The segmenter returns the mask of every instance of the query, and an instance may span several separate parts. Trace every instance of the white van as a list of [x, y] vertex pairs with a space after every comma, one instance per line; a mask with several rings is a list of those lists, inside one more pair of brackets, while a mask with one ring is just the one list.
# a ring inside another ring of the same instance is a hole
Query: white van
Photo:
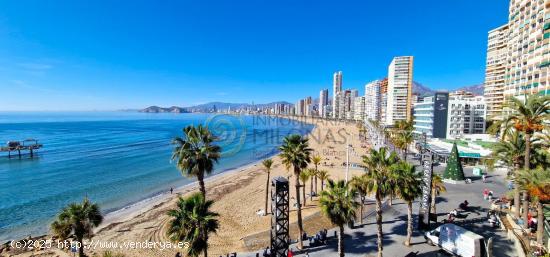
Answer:
[[448, 224], [444, 224], [433, 230], [426, 232], [424, 236], [426, 239], [428, 244], [437, 245], [449, 253], [464, 257], [486, 257], [486, 253], [484, 239], [483, 237], [456, 225], [450, 223]]

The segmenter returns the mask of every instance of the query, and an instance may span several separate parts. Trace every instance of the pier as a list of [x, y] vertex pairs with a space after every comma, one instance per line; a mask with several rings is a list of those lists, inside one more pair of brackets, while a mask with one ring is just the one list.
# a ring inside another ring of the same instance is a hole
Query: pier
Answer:
[[8, 152], [8, 158], [12, 159], [12, 152], [17, 152], [17, 155], [20, 160], [23, 152], [27, 151], [30, 153], [30, 157], [33, 158], [34, 156], [34, 151], [40, 149], [43, 145], [38, 143], [38, 140], [32, 139], [25, 139], [27, 140], [19, 141], [8, 141], [6, 145], [7, 146], [4, 146], [0, 147], [0, 152]]

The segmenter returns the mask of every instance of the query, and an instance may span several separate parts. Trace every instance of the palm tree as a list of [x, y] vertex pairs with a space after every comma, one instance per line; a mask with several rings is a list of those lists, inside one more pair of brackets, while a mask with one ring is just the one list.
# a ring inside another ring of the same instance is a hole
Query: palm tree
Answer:
[[51, 224], [51, 228], [54, 234], [62, 240], [65, 240], [73, 235], [78, 243], [77, 247], [78, 247], [79, 256], [84, 256], [83, 239], [86, 238], [91, 238], [93, 234], [93, 229], [99, 225], [103, 221], [103, 217], [101, 213], [98, 204], [91, 203], [87, 197], [80, 203], [72, 203], [65, 207], [58, 215], [56, 220]]
[[206, 197], [206, 191], [204, 183], [204, 177], [213, 171], [214, 163], [217, 163], [220, 156], [221, 148], [213, 143], [216, 139], [209, 130], [201, 125], [195, 127], [190, 125], [183, 129], [184, 137], [175, 137], [171, 143], [176, 145], [173, 151], [172, 160], [177, 160], [177, 168], [181, 170], [182, 175], [192, 176], [196, 176], [198, 180], [200, 188], [200, 192]]
[[338, 225], [340, 233], [338, 235], [338, 248], [339, 256], [342, 257], [345, 255], [344, 248], [344, 225], [352, 221], [356, 215], [354, 211], [358, 208], [358, 204], [355, 199], [357, 193], [354, 189], [349, 187], [348, 183], [342, 180], [335, 182], [331, 180], [328, 180], [328, 186], [327, 190], [321, 192], [320, 202], [322, 213], [327, 216], [333, 225]]
[[377, 230], [378, 257], [382, 257], [383, 245], [382, 239], [383, 235], [382, 228], [382, 199], [391, 193], [391, 185], [388, 180], [391, 174], [390, 167], [396, 163], [397, 163], [399, 158], [395, 152], [387, 153], [387, 149], [382, 146], [379, 150], [371, 149], [369, 155], [363, 157], [363, 163], [365, 164], [366, 168], [367, 191], [375, 196], [376, 203], [377, 223], [378, 232]]
[[200, 193], [195, 193], [187, 198], [180, 197], [176, 204], [176, 208], [168, 211], [168, 215], [172, 218], [167, 231], [167, 235], [173, 242], [186, 242], [190, 245], [186, 249], [186, 256], [199, 256], [201, 252], [207, 257], [208, 239], [208, 234], [211, 233], [216, 232], [219, 226], [218, 219], [217, 221], [218, 214], [210, 210], [214, 202], [210, 200], [205, 200], [204, 196]]
[[324, 170], [319, 170], [317, 175], [318, 177], [321, 181], [321, 191], [325, 190], [324, 189], [324, 181], [328, 179], [329, 179], [330, 175], [329, 176], [328, 171]]
[[361, 201], [360, 200], [360, 205], [359, 220], [362, 225], [363, 221], [363, 207], [366, 195], [367, 195], [367, 188], [366, 186], [368, 182], [366, 180], [366, 176], [355, 176], [351, 179], [350, 183], [351, 187], [355, 190], [356, 190], [360, 197]]
[[302, 189], [304, 206], [306, 206], [307, 205], [306, 200], [306, 184], [310, 177], [309, 169], [305, 169], [299, 174], [299, 178], [302, 183]]
[[[503, 121], [505, 130], [508, 130], [512, 128], [523, 133], [525, 140], [524, 169], [530, 169], [531, 152], [531, 138], [534, 133], [542, 131], [545, 127], [545, 121], [550, 120], [550, 96], [543, 96], [536, 94], [532, 94], [522, 101], [514, 97], [510, 98], [504, 106], [512, 111], [512, 112], [506, 115]], [[524, 210], [527, 210], [528, 204], [528, 192], [524, 192]], [[524, 211], [523, 216], [525, 225], [527, 226], [527, 211]]]
[[309, 146], [308, 139], [300, 135], [294, 134], [295, 135], [290, 135], [284, 138], [282, 146], [279, 148], [281, 152], [279, 155], [287, 169], [293, 168], [295, 180], [295, 187], [297, 203], [297, 221], [299, 230], [298, 241], [298, 248], [303, 249], [302, 235], [304, 231], [301, 212], [300, 189], [300, 182], [299, 177], [302, 170], [306, 168], [311, 160], [311, 152], [313, 151]]
[[397, 139], [396, 139], [398, 143], [397, 142], [398, 147], [402, 150], [403, 154], [403, 158], [406, 162], [407, 158], [408, 148], [410, 145], [414, 140], [413, 132], [406, 130], [408, 131], [403, 131], [397, 134]]
[[[314, 169], [307, 169], [307, 172], [309, 176], [310, 180], [310, 201], [313, 201], [313, 197], [314, 177], [316, 180], [317, 176], [317, 171]], [[304, 184], [305, 186], [305, 183]]]
[[315, 170], [315, 190], [317, 193], [318, 187], [317, 181], [318, 175], [318, 166], [320, 163], [322, 159], [323, 158], [319, 155], [316, 155], [312, 157], [312, 163], [314, 164]]
[[[496, 144], [492, 148], [493, 152], [492, 154], [495, 159], [506, 163], [509, 167], [513, 167], [515, 173], [517, 173], [523, 164], [524, 160], [525, 149], [526, 145], [522, 135], [515, 130], [509, 130], [505, 133], [508, 134]], [[520, 216], [520, 191], [517, 186], [514, 190], [514, 214], [518, 219]]]
[[434, 173], [432, 173], [432, 177], [431, 196], [431, 204], [430, 213], [434, 214], [435, 217], [437, 217], [436, 206], [436, 197], [441, 193], [446, 192], [446, 188], [444, 183], [442, 177]]
[[543, 227], [544, 221], [543, 206], [543, 202], [546, 202], [550, 200], [550, 169], [542, 169], [540, 168], [535, 170], [521, 170], [518, 174], [517, 180], [520, 187], [524, 190], [528, 191], [534, 199], [536, 203], [537, 209], [537, 243], [542, 245], [544, 228]]
[[410, 246], [410, 243], [412, 235], [412, 229], [413, 224], [412, 215], [412, 204], [414, 200], [422, 195], [422, 186], [423, 182], [421, 173], [417, 173], [414, 166], [404, 161], [400, 161], [399, 163], [392, 166], [393, 173], [394, 171], [400, 179], [399, 186], [396, 191], [399, 197], [407, 203], [408, 211], [408, 216], [407, 237], [404, 245]]
[[270, 173], [272, 166], [273, 162], [272, 159], [266, 159], [262, 161], [262, 165], [263, 165], [267, 174], [266, 186], [265, 195], [265, 207], [264, 212], [266, 216], [268, 213], [268, 203], [269, 191]]

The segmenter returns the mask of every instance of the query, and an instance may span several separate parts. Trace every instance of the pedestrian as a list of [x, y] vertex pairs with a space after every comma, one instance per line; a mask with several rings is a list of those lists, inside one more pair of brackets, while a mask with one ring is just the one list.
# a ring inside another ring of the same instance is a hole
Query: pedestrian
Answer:
[[305, 256], [305, 257], [309, 257], [308, 249], [307, 251], [306, 249]]
[[170, 193], [173, 194], [173, 187], [170, 188]]
[[484, 174], [482, 174], [482, 179], [483, 183], [486, 183], [486, 175]]
[[486, 187], [483, 191], [483, 194], [484, 200], [487, 200], [488, 198], [489, 191]]
[[511, 190], [512, 190], [514, 186], [512, 181], [509, 181], [508, 184], [508, 189]]
[[287, 256], [288, 257], [293, 257], [294, 255], [292, 249], [289, 249]]

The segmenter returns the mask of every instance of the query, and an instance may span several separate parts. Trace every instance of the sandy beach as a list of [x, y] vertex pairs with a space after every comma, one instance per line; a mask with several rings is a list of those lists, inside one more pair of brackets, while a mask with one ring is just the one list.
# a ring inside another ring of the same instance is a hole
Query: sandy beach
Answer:
[[[220, 228], [216, 234], [212, 234], [209, 239], [209, 256], [219, 256], [234, 252], [250, 252], [265, 248], [269, 243], [270, 215], [262, 216], [257, 214], [258, 210], [263, 210], [265, 202], [265, 189], [267, 174], [259, 162], [211, 177], [206, 182], [207, 198], [215, 201], [213, 211], [219, 213]], [[173, 208], [179, 196], [185, 196], [198, 190], [198, 186], [194, 183], [177, 189], [171, 194], [164, 194], [119, 211], [107, 215], [102, 225], [97, 229], [94, 238], [86, 243], [92, 248], [85, 251], [88, 255], [98, 254], [106, 250], [123, 253], [127, 256], [174, 256], [176, 249], [164, 249], [134, 246], [131, 250], [121, 246], [133, 242], [170, 242], [165, 233], [169, 218], [166, 214], [167, 210]], [[359, 127], [354, 123], [330, 121], [309, 118], [300, 122], [314, 123], [315, 127], [308, 136], [311, 149], [323, 158], [319, 169], [328, 171], [332, 179], [345, 179], [346, 144], [351, 144], [353, 149], [350, 155], [350, 163], [361, 163], [361, 156], [365, 154], [368, 148], [367, 144], [361, 141]], [[308, 195], [303, 211], [304, 229], [309, 233], [314, 233], [323, 228], [332, 228], [331, 223], [320, 214], [317, 197], [313, 197], [313, 202]], [[274, 166], [271, 173], [271, 178], [278, 176], [290, 177], [291, 196], [291, 206], [295, 198], [294, 180], [292, 173], [285, 168], [278, 156], [273, 156]], [[40, 256], [71, 256], [73, 255], [56, 249], [40, 250]], [[295, 209], [291, 207], [291, 238], [297, 238], [297, 230]], [[361, 168], [351, 168], [349, 177], [362, 172]], [[32, 252], [25, 252], [15, 256], [31, 256]], [[310, 181], [306, 185], [306, 193], [310, 192]], [[317, 191], [320, 191], [321, 181], [317, 181]]]

